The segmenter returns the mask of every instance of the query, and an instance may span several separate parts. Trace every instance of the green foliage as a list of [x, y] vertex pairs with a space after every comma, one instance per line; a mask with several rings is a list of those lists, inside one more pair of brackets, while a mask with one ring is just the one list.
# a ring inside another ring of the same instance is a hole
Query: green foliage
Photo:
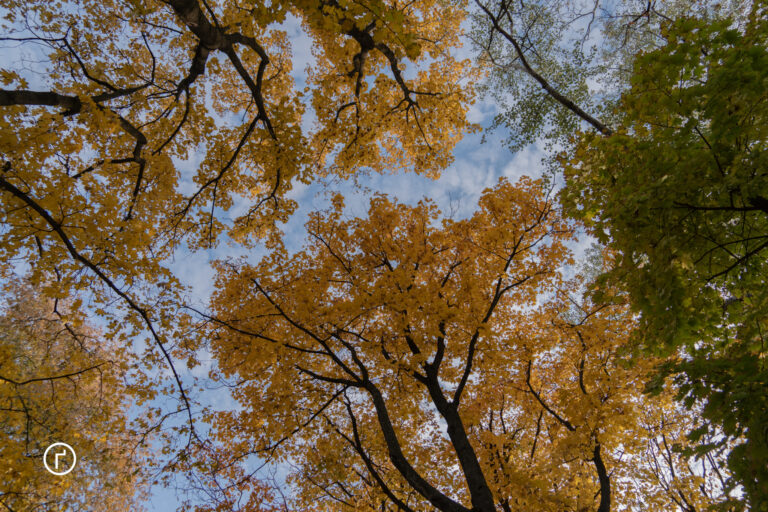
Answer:
[[[637, 55], [664, 45], [666, 41], [663, 28], [670, 20], [688, 17], [732, 17], [738, 27], [745, 24], [750, 2], [746, 0], [713, 1], [709, 0], [628, 0], [621, 2], [586, 2], [543, 0], [516, 2], [509, 0], [476, 0], [479, 11], [474, 14], [471, 35], [479, 60], [487, 68], [487, 78], [479, 89], [499, 108], [490, 129], [503, 127], [506, 134], [505, 144], [514, 153], [531, 144], [543, 142], [548, 150], [573, 147], [574, 135], [585, 122], [604, 134], [610, 134], [612, 125], [620, 123], [620, 110], [616, 109], [622, 93], [630, 88], [632, 65]], [[557, 173], [559, 169], [553, 151], [548, 151], [545, 158], [550, 171]]]
[[564, 162], [567, 184], [562, 200], [571, 214], [584, 220], [602, 243], [611, 243], [618, 252], [613, 270], [603, 276], [603, 284], [618, 283], [630, 291], [642, 318], [637, 346], [659, 353], [678, 353], [678, 362], [664, 371], [675, 376], [685, 403], [705, 402], [703, 417], [722, 428], [727, 437], [744, 440], [730, 455], [731, 470], [748, 495], [753, 510], [768, 510], [768, 370], [765, 365], [768, 300], [768, 177], [766, 151], [768, 140], [768, 26], [765, 1], [756, 1], [743, 28], [728, 18], [685, 17], [662, 26], [666, 45], [641, 55], [635, 61], [630, 90], [623, 95], [620, 109], [621, 121], [609, 138], [583, 133], [574, 158]]
[[[505, 144], [513, 153], [543, 138], [560, 143], [578, 129], [579, 119], [555, 100], [528, 74], [510, 43], [495, 30], [484, 13], [478, 13], [473, 18], [472, 40], [482, 62], [488, 71], [487, 79], [480, 88], [481, 92], [494, 100], [498, 107], [491, 129], [504, 127], [506, 135]], [[594, 106], [587, 83], [604, 71], [595, 48], [585, 42], [586, 34], [573, 32], [574, 5], [570, 2], [545, 2], [497, 2], [507, 6], [508, 17], [499, 16], [500, 27], [518, 40], [531, 67], [546, 78], [558, 91], [589, 110]], [[499, 10], [495, 2], [484, 2], [493, 14]]]

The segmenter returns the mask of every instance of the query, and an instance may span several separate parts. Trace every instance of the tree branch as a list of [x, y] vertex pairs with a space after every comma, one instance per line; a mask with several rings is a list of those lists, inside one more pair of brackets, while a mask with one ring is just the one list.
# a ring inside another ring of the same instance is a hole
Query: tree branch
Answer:
[[562, 417], [558, 414], [545, 403], [539, 394], [533, 388], [531, 382], [531, 369], [532, 363], [529, 359], [527, 366], [526, 373], [526, 383], [530, 391], [534, 396], [543, 408], [549, 413], [570, 431], [575, 431], [576, 427], [567, 420]]
[[151, 336], [163, 355], [173, 375], [183, 403], [186, 409], [190, 426], [190, 435], [197, 437], [195, 430], [191, 404], [182, 383], [171, 357], [145, 309], [137, 304], [128, 294], [120, 289], [99, 267], [79, 252], [63, 229], [61, 224], [57, 221], [31, 197], [7, 181], [4, 177], [0, 175], [0, 187], [22, 201], [38, 214], [51, 228], [57, 235], [73, 259], [92, 271], [103, 283], [125, 301], [129, 308], [138, 314], [150, 332]]
[[68, 378], [80, 375], [89, 371], [101, 367], [109, 362], [104, 362], [99, 364], [73, 372], [49, 377], [41, 377], [28, 379], [19, 381], [5, 377], [0, 376], [0, 380], [17, 386], [25, 385], [30, 383], [48, 381]]
[[[495, 30], [511, 43], [526, 73], [539, 83], [544, 90], [555, 100], [582, 119], [587, 122], [605, 136], [610, 136], [613, 131], [604, 124], [583, 110], [571, 100], [563, 95], [558, 91], [540, 74], [533, 69], [528, 62], [520, 45], [515, 37], [502, 27], [498, 17], [493, 14], [489, 9], [478, 0], [474, 1], [485, 13], [492, 23]], [[507, 11], [506, 3], [502, 0], [500, 1], [502, 12]]]

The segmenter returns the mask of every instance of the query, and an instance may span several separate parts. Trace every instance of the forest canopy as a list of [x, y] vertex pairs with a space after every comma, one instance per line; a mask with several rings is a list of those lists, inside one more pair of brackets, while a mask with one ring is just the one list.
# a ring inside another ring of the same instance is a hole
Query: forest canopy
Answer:
[[[6, 510], [152, 510], [175, 491], [179, 510], [216, 511], [328, 510], [413, 511], [768, 511], [768, 375], [765, 338], [768, 327], [768, 174], [766, 170], [768, 63], [768, 2], [710, 1], [312, 0], [281, 2], [191, 0], [5, 1], [0, 7], [0, 282], [3, 292], [0, 326], [0, 503]], [[62, 440], [78, 451], [78, 468], [63, 477], [44, 472], [45, 448]]]

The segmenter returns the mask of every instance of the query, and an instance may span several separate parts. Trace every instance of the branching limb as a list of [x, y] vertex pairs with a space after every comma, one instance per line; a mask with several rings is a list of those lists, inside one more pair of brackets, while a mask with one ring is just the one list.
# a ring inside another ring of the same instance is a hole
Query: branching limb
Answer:
[[475, 0], [476, 5], [481, 8], [491, 22], [495, 31], [502, 35], [505, 39], [511, 43], [526, 73], [539, 83], [544, 90], [555, 100], [599, 131], [603, 135], [608, 136], [612, 134], [612, 130], [607, 126], [586, 112], [571, 100], [555, 89], [544, 77], [531, 67], [517, 38], [504, 28], [501, 24], [501, 20], [504, 15], [508, 13], [508, 7], [505, 0], [500, 0], [499, 6], [500, 10], [498, 15], [493, 14], [488, 7], [479, 0]]
[[173, 375], [182, 401], [186, 410], [190, 427], [190, 436], [198, 437], [195, 430], [191, 404], [172, 359], [162, 339], [156, 330], [147, 310], [142, 307], [129, 295], [118, 287], [116, 283], [105, 274], [103, 270], [79, 252], [59, 222], [54, 219], [49, 212], [30, 196], [19, 189], [0, 175], [0, 188], [8, 192], [24, 203], [41, 217], [59, 238], [73, 259], [94, 273], [99, 279], [103, 283], [123, 300], [141, 319], [150, 333], [152, 338], [164, 357]]
[[544, 402], [539, 393], [534, 390], [531, 381], [531, 371], [532, 363], [529, 359], [526, 370], [526, 383], [530, 391], [542, 407], [560, 423], [570, 431], [575, 431], [576, 427], [570, 422], [562, 417]]
[[23, 380], [15, 380], [0, 375], [0, 381], [3, 381], [13, 385], [20, 386], [36, 382], [53, 381], [53, 380], [66, 379], [80, 375], [108, 364], [108, 361], [76, 371], [64, 374], [47, 377], [40, 377]]

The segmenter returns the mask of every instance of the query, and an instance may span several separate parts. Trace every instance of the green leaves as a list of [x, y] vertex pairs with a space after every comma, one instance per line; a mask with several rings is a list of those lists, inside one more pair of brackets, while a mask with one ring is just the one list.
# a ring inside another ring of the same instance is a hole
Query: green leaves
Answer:
[[605, 279], [629, 291], [642, 322], [635, 342], [650, 352], [676, 353], [680, 359], [673, 371], [687, 405], [703, 401], [705, 418], [718, 425], [726, 435], [746, 444], [731, 454], [731, 468], [754, 508], [768, 502], [768, 470], [768, 438], [751, 425], [768, 424], [768, 410], [765, 406], [768, 384], [765, 368], [768, 297], [768, 222], [768, 170], [765, 156], [768, 143], [768, 21], [760, 15], [766, 2], [755, 2], [748, 23], [738, 28], [731, 19], [682, 18], [664, 25], [665, 45], [636, 58], [630, 89], [622, 97], [618, 111], [620, 126], [610, 138], [583, 135], [572, 160], [564, 163], [567, 184], [561, 199], [571, 215], [583, 219], [598, 238], [618, 251], [616, 263]]

